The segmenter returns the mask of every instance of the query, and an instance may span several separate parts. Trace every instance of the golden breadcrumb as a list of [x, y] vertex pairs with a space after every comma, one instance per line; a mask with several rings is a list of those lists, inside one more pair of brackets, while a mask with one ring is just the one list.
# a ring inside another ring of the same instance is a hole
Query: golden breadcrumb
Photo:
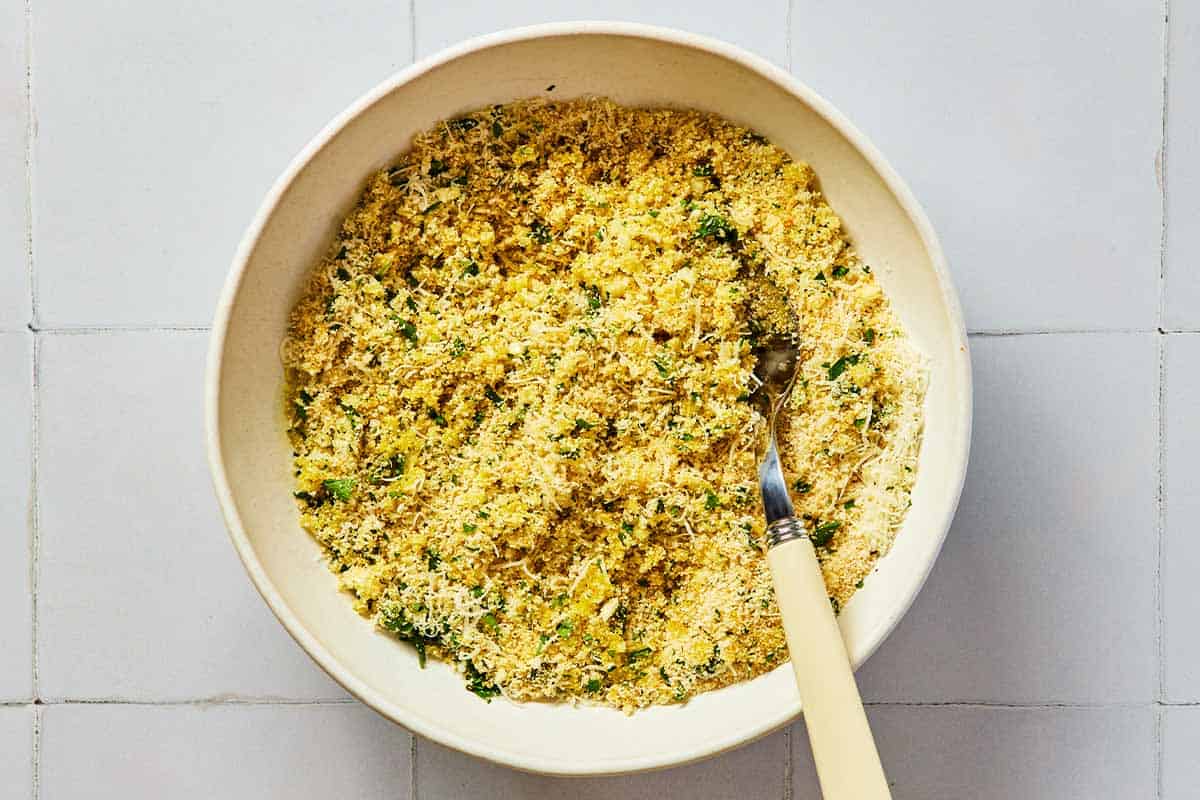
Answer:
[[567, 102], [525, 101], [473, 112], [422, 133], [394, 166], [375, 175], [295, 308], [284, 352], [301, 524], [324, 546], [330, 566], [360, 612], [426, 654], [455, 663], [473, 692], [522, 700], [586, 699], [628, 709], [672, 702], [755, 676], [786, 662], [787, 653], [766, 562], [755, 458], [765, 423], [751, 400], [754, 340], [767, 331], [795, 336], [802, 346], [801, 375], [781, 423], [781, 445], [797, 508], [808, 520], [835, 608], [846, 602], [888, 547], [908, 507], [922, 428], [924, 369], [866, 264], [857, 257], [810, 169], [758, 136], [712, 115], [689, 111], [625, 108], [600, 98]]

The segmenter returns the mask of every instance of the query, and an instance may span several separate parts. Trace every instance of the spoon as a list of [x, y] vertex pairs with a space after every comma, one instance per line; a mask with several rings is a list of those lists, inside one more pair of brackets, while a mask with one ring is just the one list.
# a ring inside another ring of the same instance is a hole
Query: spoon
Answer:
[[777, 415], [790, 394], [799, 362], [799, 350], [793, 341], [775, 337], [758, 348], [755, 375], [760, 384], [753, 394], [768, 423], [768, 446], [759, 467], [759, 480], [767, 522], [769, 563], [822, 793], [826, 800], [874, 800], [892, 798], [835, 615], [831, 606], [815, 550], [802, 519], [796, 517], [781, 466], [775, 431]]

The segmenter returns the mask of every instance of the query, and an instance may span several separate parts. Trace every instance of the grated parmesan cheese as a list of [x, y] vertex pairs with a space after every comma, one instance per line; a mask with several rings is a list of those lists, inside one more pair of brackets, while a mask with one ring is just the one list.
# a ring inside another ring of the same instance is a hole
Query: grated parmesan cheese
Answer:
[[788, 658], [765, 559], [755, 456], [765, 424], [751, 404], [754, 338], [769, 330], [795, 336], [802, 345], [800, 380], [780, 423], [781, 448], [798, 509], [814, 533], [832, 603], [843, 605], [889, 547], [908, 507], [921, 435], [925, 369], [868, 268], [853, 251], [812, 170], [751, 132], [699, 112], [626, 108], [597, 99], [559, 103], [529, 101], [477, 111], [423, 132], [393, 168], [375, 174], [294, 311], [284, 352], [301, 524], [324, 546], [332, 570], [360, 612], [426, 654], [456, 664], [473, 692], [522, 700], [589, 700], [628, 709], [673, 702], [772, 670]]

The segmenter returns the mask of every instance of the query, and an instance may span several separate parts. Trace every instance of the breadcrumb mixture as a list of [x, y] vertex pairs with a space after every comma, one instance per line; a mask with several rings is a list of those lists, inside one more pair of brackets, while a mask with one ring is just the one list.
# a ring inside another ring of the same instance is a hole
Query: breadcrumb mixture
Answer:
[[294, 310], [284, 351], [296, 489], [302, 524], [324, 547], [331, 568], [361, 613], [426, 655], [456, 664], [472, 692], [521, 700], [588, 700], [626, 709], [674, 702], [767, 672], [788, 659], [767, 565], [756, 468], [765, 423], [751, 400], [754, 341], [768, 331], [795, 336], [802, 346], [801, 376], [781, 424], [781, 445], [797, 509], [808, 521], [835, 609], [847, 601], [888, 547], [908, 508], [921, 433], [925, 370], [867, 266], [855, 255], [812, 170], [750, 131], [703, 112], [621, 107], [605, 99], [523, 102], [473, 112], [422, 133], [394, 166], [374, 176]]

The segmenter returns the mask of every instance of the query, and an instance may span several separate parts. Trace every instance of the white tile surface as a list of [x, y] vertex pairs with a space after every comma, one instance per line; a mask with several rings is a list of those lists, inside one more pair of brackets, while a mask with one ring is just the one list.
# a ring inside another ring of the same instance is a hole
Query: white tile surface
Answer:
[[29, 700], [33, 697], [31, 568], [30, 491], [32, 479], [31, 451], [32, 403], [32, 336], [25, 332], [0, 333], [0, 452], [5, 455], [0, 461], [0, 700]]
[[30, 320], [30, 297], [26, 259], [26, 166], [27, 120], [25, 22], [25, 3], [8, 2], [0, 5], [0, 187], [4, 187], [0, 194], [0, 329], [23, 328]]
[[[40, 327], [205, 325], [239, 236], [271, 181], [316, 130], [362, 92], [411, 60], [466, 37], [519, 24], [582, 18], [639, 20], [712, 34], [786, 64], [862, 126], [910, 183], [935, 220], [974, 330], [1152, 329], [1158, 324], [1160, 197], [1154, 165], [1161, 134], [1162, 0], [967, 5], [929, 0], [906, 6], [797, 0], [780, 0], [751, 4], [571, 0], [563, 3], [397, 0], [174, 4], [134, 0], [97, 5], [33, 2], [34, 209]], [[792, 728], [793, 785], [785, 788], [783, 733], [702, 764], [642, 776], [569, 782], [511, 772], [421, 740], [411, 765], [408, 735], [357, 704], [62, 705], [63, 698], [121, 698], [154, 703], [216, 697], [330, 699], [346, 697], [292, 643], [254, 592], [228, 544], [210, 491], [199, 432], [204, 333], [41, 334], [40, 581], [41, 797], [408, 798], [414, 779], [420, 800], [547, 798], [817, 798], [803, 726]], [[1161, 743], [1163, 800], [1195, 797], [1200, 783], [1200, 708], [1166, 707], [1160, 744], [1154, 722], [1158, 669], [1155, 613], [1158, 347], [1154, 334], [975, 338], [976, 428], [968, 485], [945, 551], [911, 613], [859, 676], [867, 698], [905, 703], [1120, 704], [1101, 708], [880, 705], [870, 711], [898, 800], [1153, 797]], [[28, 546], [31, 314], [26, 267], [25, 2], [0, 5], [0, 187], [0, 283], [0, 341], [0, 579], [0, 701], [27, 700], [32, 692]], [[1167, 337], [1164, 693], [1168, 702], [1200, 702], [1198, 539], [1200, 336]], [[1200, 125], [1200, 6], [1171, 0], [1165, 324], [1168, 329], [1200, 327]], [[0, 707], [0, 797], [32, 798], [33, 707]]]
[[1200, 329], [1200, 227], [1196, 223], [1196, 213], [1200, 206], [1200, 6], [1193, 2], [1174, 2], [1170, 4], [1168, 97], [1166, 180], [1167, 248], [1164, 317], [1167, 328]]
[[1200, 702], [1200, 585], [1195, 578], [1200, 572], [1200, 487], [1196, 484], [1200, 469], [1200, 420], [1196, 417], [1200, 402], [1200, 334], [1168, 337], [1166, 354], [1165, 475], [1166, 525], [1163, 566], [1165, 670], [1166, 699], [1175, 702]]
[[787, 67], [786, 0], [768, 0], [734, 9], [721, 0], [693, 0], [687, 3], [641, 2], [634, 0], [570, 0], [552, 3], [518, 0], [502, 3], [474, 0], [446, 3], [429, 0], [416, 0], [416, 47], [418, 57], [424, 57], [465, 38], [502, 29], [545, 22], [576, 20], [621, 20], [679, 28], [723, 39], [759, 54], [782, 66]]
[[361, 94], [411, 60], [410, 8], [404, 0], [360, 0], [350, 3], [264, 1], [174, 4], [143, 0], [96, 4], [52, 0], [34, 5], [37, 190], [35, 215], [40, 318], [46, 326], [88, 325], [207, 324], [237, 242], [269, 186], [300, 148], [330, 119]]
[[34, 711], [32, 705], [31, 706], [0, 707], [0, 796], [12, 800], [21, 800], [33, 797], [33, 765]]
[[1200, 789], [1200, 707], [1171, 707], [1164, 711], [1163, 752], [1163, 789], [1160, 800], [1193, 800]]
[[925, 587], [900, 626], [860, 672], [864, 694], [871, 699], [895, 701], [1074, 702], [1150, 702], [1156, 689], [1156, 643], [1155, 636], [1157, 351], [1153, 335], [978, 337], [971, 342], [975, 382], [975, 426], [967, 484], [948, 541]]
[[346, 696], [292, 642], [251, 587], [227, 539], [210, 488], [201, 439], [201, 379], [206, 337], [198, 333], [137, 332], [102, 335], [50, 335], [41, 341], [39, 493], [41, 508], [39, 619], [41, 692], [47, 698], [195, 699], [229, 695], [241, 697], [338, 698]]
[[407, 800], [411, 742], [406, 732], [356, 704], [294, 706], [136, 706], [84, 705], [52, 706], [44, 712], [41, 743], [41, 797], [53, 800], [104, 798], [187, 800], [281, 798], [296, 800], [338, 798]]
[[[1021, 709], [978, 707], [873, 707], [869, 713], [895, 800], [1090, 800], [1101, 798], [1151, 798], [1155, 796], [1154, 712], [1148, 708], [1072, 709]], [[798, 725], [792, 738], [794, 758], [793, 800], [817, 800], [820, 796], [806, 736]]]
[[668, 798], [686, 798], [690, 800], [783, 800], [787, 746], [785, 735], [779, 732], [743, 748], [695, 765], [636, 776], [584, 779], [564, 779], [527, 774], [496, 766], [421, 739], [417, 746], [416, 780], [419, 800], [465, 800], [469, 798], [487, 798], [491, 800], [528, 800], [569, 797], [573, 800], [664, 800]]
[[793, 0], [793, 73], [830, 99], [876, 142], [927, 208], [940, 235], [963, 299], [968, 326], [974, 330], [1073, 329], [1107, 327], [1153, 328], [1157, 313], [1160, 219], [1155, 160], [1161, 138], [1162, 4], [1159, 0], [1042, 3], [1037, 0], [981, 4], [939, 0], [911, 3]]

